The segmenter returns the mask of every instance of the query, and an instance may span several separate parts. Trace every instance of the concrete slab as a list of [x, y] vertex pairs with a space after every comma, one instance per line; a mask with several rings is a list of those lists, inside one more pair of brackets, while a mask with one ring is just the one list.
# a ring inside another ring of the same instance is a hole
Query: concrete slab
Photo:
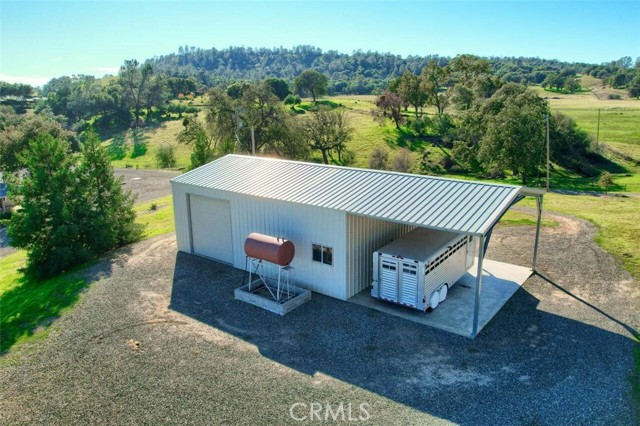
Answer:
[[[450, 289], [446, 300], [440, 303], [436, 309], [430, 312], [423, 312], [373, 298], [370, 293], [370, 288], [359, 293], [347, 301], [365, 306], [399, 317], [467, 337], [472, 337], [473, 310], [477, 268], [473, 267]], [[480, 300], [479, 328], [478, 333], [491, 320], [500, 309], [520, 287], [532, 273], [530, 268], [485, 259], [483, 263], [483, 276]]]
[[248, 284], [234, 290], [234, 295], [235, 299], [242, 301], [280, 315], [284, 315], [311, 299], [311, 291], [297, 287], [283, 293], [279, 301], [274, 300], [272, 295], [277, 294], [277, 287], [273, 287], [269, 286], [269, 290], [265, 285], [261, 284], [257, 288], [255, 281], [252, 285]]

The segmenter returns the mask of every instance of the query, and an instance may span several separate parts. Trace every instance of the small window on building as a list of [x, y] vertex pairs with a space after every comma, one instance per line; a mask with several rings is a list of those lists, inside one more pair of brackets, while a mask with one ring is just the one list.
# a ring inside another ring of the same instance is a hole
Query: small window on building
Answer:
[[333, 249], [330, 247], [323, 246], [323, 257], [322, 261], [324, 264], [331, 265], [333, 264]]
[[327, 265], [333, 265], [333, 249], [334, 248], [318, 244], [312, 244], [312, 260], [316, 262], [323, 263]]
[[318, 262], [322, 262], [322, 246], [317, 244], [313, 244], [313, 261]]

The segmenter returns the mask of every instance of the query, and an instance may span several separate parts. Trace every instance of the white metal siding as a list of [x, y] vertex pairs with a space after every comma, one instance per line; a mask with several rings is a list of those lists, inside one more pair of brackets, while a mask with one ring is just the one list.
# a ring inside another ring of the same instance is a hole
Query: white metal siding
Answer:
[[414, 229], [414, 227], [365, 217], [347, 214], [347, 298], [352, 296], [371, 286], [373, 278], [373, 261], [372, 256], [374, 251]]
[[[252, 232], [285, 237], [294, 243], [296, 253], [292, 264], [295, 268], [295, 278], [297, 283], [310, 290], [340, 299], [346, 300], [347, 296], [345, 281], [346, 273], [346, 247], [345, 240], [346, 218], [344, 212], [303, 205], [297, 205], [286, 202], [243, 195], [231, 192], [185, 184], [173, 181], [173, 191], [177, 241], [179, 251], [191, 253], [191, 245], [188, 221], [188, 209], [187, 194], [230, 201], [232, 229], [233, 264], [236, 268], [245, 269], [244, 240]], [[333, 248], [333, 266], [312, 261], [312, 243], [318, 243]]]
[[224, 262], [233, 264], [234, 257], [233, 252], [231, 217], [229, 201], [210, 198], [193, 195], [188, 198], [190, 202], [189, 207], [191, 222], [191, 227], [192, 245], [193, 253], [215, 259]]

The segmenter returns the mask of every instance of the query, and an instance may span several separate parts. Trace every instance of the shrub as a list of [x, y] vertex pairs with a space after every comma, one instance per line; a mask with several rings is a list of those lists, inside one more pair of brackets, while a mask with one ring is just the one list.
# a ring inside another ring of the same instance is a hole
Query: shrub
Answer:
[[290, 105], [291, 109], [295, 109], [295, 105], [299, 105], [301, 103], [301, 99], [300, 96], [290, 94], [285, 97], [284, 102], [285, 105]]
[[355, 163], [356, 155], [354, 151], [346, 149], [344, 149], [343, 151], [342, 149], [340, 156], [342, 165], [347, 166], [351, 166]]
[[131, 158], [134, 158], [142, 156], [146, 154], [147, 148], [146, 144], [144, 142], [140, 142], [138, 143], [134, 143], [132, 152], [131, 153]]
[[375, 146], [370, 156], [369, 161], [369, 168], [373, 169], [382, 170], [386, 170], [388, 163], [389, 159], [389, 155], [388, 151], [384, 148], [379, 146]]
[[162, 144], [158, 149], [155, 155], [158, 167], [163, 168], [171, 168], [176, 167], [177, 161], [176, 163], [175, 148], [173, 145], [167, 144]]
[[413, 167], [413, 159], [410, 153], [406, 148], [401, 148], [403, 149], [398, 150], [393, 160], [392, 165], [393, 170], [400, 172], [404, 172], [405, 173], [410, 172]]
[[449, 156], [447, 155], [440, 160], [440, 164], [445, 170], [449, 170], [455, 165], [455, 161]]
[[608, 97], [608, 99], [614, 100], [618, 100], [622, 99], [621, 95], [617, 94], [609, 94]]
[[598, 181], [598, 185], [604, 189], [606, 191], [614, 184], [613, 179], [613, 175], [610, 173], [605, 171], [600, 177]]

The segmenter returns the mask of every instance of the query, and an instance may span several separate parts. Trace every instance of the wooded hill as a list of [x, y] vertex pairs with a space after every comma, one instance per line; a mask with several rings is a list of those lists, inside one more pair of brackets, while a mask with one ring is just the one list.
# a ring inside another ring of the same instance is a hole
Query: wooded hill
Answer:
[[[278, 77], [291, 81], [304, 70], [312, 68], [321, 72], [330, 79], [329, 94], [369, 94], [383, 92], [393, 78], [400, 76], [406, 70], [417, 74], [433, 59], [441, 66], [445, 66], [452, 58], [433, 55], [404, 57], [388, 53], [356, 51], [350, 54], [341, 53], [332, 50], [324, 52], [319, 48], [311, 46], [298, 46], [291, 48], [271, 48], [231, 47], [219, 50], [214, 48], [206, 49], [185, 46], [179, 48], [177, 53], [159, 56], [148, 60], [156, 71], [174, 77], [193, 77], [206, 86], [214, 86], [223, 81], [238, 80], [259, 81], [269, 77]], [[541, 84], [550, 73], [578, 74], [593, 75], [607, 80], [622, 69], [632, 67], [632, 59], [627, 57], [605, 64], [572, 63], [539, 58], [511, 57], [488, 57], [494, 72], [505, 81], [529, 84]]]

